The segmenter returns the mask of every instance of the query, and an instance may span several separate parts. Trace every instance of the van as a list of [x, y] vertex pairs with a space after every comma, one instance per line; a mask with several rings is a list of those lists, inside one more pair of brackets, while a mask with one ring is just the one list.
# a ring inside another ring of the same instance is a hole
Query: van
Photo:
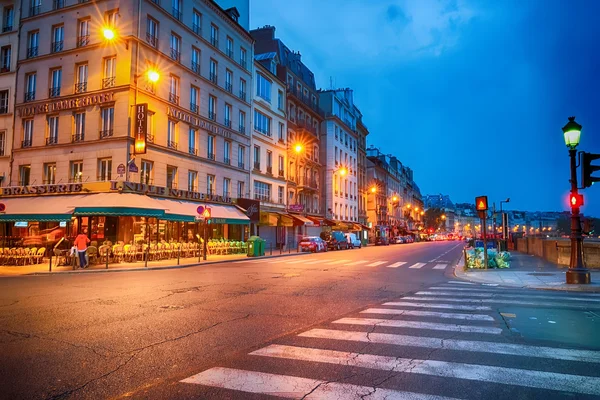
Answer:
[[333, 231], [329, 232], [322, 232], [320, 236], [323, 240], [327, 242], [328, 249], [336, 250], [347, 249], [349, 248], [349, 244], [343, 232], [339, 231]]
[[362, 247], [362, 243], [355, 233], [346, 233], [345, 235], [351, 249], [354, 249], [355, 247], [360, 248]]

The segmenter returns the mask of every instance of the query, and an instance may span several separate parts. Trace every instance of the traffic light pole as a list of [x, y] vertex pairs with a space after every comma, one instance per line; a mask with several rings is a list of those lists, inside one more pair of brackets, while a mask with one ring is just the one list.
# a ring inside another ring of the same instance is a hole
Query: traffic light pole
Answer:
[[[581, 225], [579, 205], [572, 206], [571, 227], [571, 249], [569, 270], [566, 273], [566, 284], [587, 284], [591, 283], [590, 272], [583, 264], [583, 241]], [[576, 152], [575, 148], [569, 150], [571, 173], [571, 195], [578, 195]]]

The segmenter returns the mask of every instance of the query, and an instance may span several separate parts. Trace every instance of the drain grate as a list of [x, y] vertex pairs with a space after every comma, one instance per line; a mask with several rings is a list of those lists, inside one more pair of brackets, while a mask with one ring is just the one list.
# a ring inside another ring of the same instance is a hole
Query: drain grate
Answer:
[[535, 276], [552, 276], [556, 274], [551, 273], [541, 273], [535, 272], [533, 273], [528, 273], [528, 275]]

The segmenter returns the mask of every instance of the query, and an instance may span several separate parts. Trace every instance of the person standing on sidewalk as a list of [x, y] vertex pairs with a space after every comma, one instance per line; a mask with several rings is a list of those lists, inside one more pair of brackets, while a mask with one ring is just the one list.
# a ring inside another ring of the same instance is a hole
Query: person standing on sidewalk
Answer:
[[88, 266], [86, 260], [86, 256], [87, 246], [90, 240], [87, 236], [87, 230], [84, 230], [84, 232], [79, 234], [75, 239], [74, 245], [77, 249], [78, 259], [79, 257], [80, 268], [85, 268]]

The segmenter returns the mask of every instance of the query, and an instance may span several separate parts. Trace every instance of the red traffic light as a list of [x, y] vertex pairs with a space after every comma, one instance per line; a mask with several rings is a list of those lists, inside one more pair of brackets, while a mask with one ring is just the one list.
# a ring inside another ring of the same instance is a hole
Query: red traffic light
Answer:
[[569, 203], [572, 209], [573, 208], [578, 208], [584, 205], [584, 199], [582, 194], [575, 194], [571, 193], [569, 197]]

